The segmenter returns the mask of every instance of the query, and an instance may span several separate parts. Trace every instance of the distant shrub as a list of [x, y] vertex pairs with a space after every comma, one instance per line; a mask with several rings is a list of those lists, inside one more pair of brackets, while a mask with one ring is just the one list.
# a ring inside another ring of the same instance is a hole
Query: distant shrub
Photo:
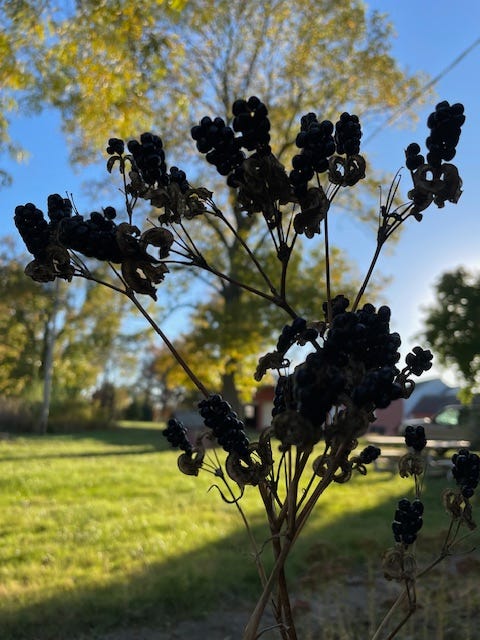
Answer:
[[19, 433], [28, 433], [34, 431], [35, 423], [35, 408], [34, 404], [28, 402], [18, 398], [0, 397], [0, 431]]

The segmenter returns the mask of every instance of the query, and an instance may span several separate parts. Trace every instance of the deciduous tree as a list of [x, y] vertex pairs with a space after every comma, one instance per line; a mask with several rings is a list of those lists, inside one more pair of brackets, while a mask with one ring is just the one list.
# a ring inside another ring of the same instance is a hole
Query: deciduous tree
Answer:
[[113, 353], [120, 368], [122, 353], [128, 358], [131, 367], [134, 344], [141, 336], [130, 335], [127, 342], [122, 335], [125, 302], [111, 291], [78, 281], [75, 286], [60, 282], [41, 286], [25, 277], [22, 258], [13, 256], [13, 246], [5, 242], [9, 250], [0, 255], [0, 394], [40, 402], [45, 375], [48, 375], [48, 342], [51, 337], [51, 351], [53, 358], [53, 399], [57, 402], [69, 402], [92, 390], [100, 374], [105, 371]]
[[463, 379], [462, 399], [466, 401], [470, 400], [474, 391], [479, 391], [480, 383], [480, 275], [468, 272], [461, 267], [454, 271], [445, 273], [441, 276], [435, 287], [436, 302], [427, 309], [424, 334], [441, 364], [446, 367], [453, 367], [459, 372]]
[[[310, 9], [302, 0], [191, 0], [185, 4], [156, 1], [147, 7], [122, 0], [104, 0], [100, 2], [76, 2], [68, 11], [53, 1], [47, 7], [51, 30], [45, 54], [30, 61], [33, 76], [42, 80], [31, 94], [36, 104], [48, 102], [60, 110], [75, 160], [88, 161], [110, 136], [131, 137], [148, 128], [160, 133], [169, 151], [169, 164], [187, 162], [190, 182], [202, 183], [205, 165], [193, 164], [193, 155], [186, 156], [186, 130], [204, 115], [221, 116], [229, 124], [232, 120], [231, 106], [234, 99], [256, 94], [267, 104], [275, 142], [273, 152], [285, 164], [293, 156], [300, 115], [313, 110], [322, 118], [336, 119], [347, 108], [360, 116], [364, 125], [381, 115], [385, 117], [417, 93], [423, 79], [403, 71], [390, 54], [392, 29], [385, 17], [375, 13], [369, 14], [360, 0], [337, 3], [323, 0]], [[247, 332], [246, 319], [256, 314], [248, 297], [235, 286], [243, 267], [239, 239], [257, 245], [261, 242], [255, 218], [247, 216], [236, 203], [221, 178], [216, 186], [216, 204], [222, 204], [235, 233], [230, 236], [211, 219], [208, 231], [217, 237], [215, 251], [221, 252], [231, 282], [213, 293], [207, 289], [195, 315], [197, 328], [210, 326], [212, 311], [242, 322], [222, 337], [223, 355], [217, 359], [222, 386], [233, 389], [227, 396], [236, 406], [237, 391], [230, 375], [237, 370], [235, 340], [243, 339], [243, 358], [247, 344], [258, 352], [256, 336], [265, 332], [252, 322]], [[364, 203], [356, 208], [358, 217], [368, 217], [370, 210]], [[206, 336], [201, 330], [196, 345]], [[195, 231], [200, 239], [205, 229]]]

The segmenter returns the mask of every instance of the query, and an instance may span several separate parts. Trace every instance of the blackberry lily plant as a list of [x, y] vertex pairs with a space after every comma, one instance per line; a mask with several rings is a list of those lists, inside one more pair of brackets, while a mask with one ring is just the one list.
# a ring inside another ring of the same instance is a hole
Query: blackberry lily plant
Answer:
[[[332, 204], [340, 191], [352, 188], [365, 177], [366, 163], [360, 152], [361, 126], [358, 117], [344, 112], [335, 125], [311, 112], [301, 118], [291, 170], [287, 171], [271, 151], [268, 109], [257, 97], [236, 100], [232, 107], [232, 127], [221, 118], [204, 117], [190, 132], [197, 148], [225, 179], [244, 215], [262, 217], [278, 259], [277, 278], [273, 280], [214, 200], [211, 190], [190, 185], [183, 170], [166, 164], [162, 138], [147, 132], [127, 143], [117, 138], [109, 139], [107, 169], [119, 171], [125, 203], [124, 221], [118, 221], [117, 212], [111, 205], [86, 217], [78, 213], [70, 201], [55, 193], [47, 199], [47, 218], [32, 202], [15, 208], [15, 223], [33, 259], [24, 272], [38, 282], [80, 277], [108, 287], [129, 299], [164, 342], [204, 397], [197, 406], [206, 427], [192, 444], [185, 425], [172, 418], [163, 434], [179, 450], [178, 467], [184, 474], [212, 473], [223, 499], [233, 504], [243, 518], [253, 550], [261, 584], [260, 596], [243, 633], [243, 640], [260, 638], [264, 609], [271, 606], [279, 638], [297, 640], [285, 571], [286, 562], [322, 494], [333, 483], [347, 483], [353, 474], [367, 474], [367, 467], [381, 452], [372, 445], [358, 452], [358, 441], [375, 419], [375, 409], [387, 407], [393, 400], [410, 396], [415, 384], [412, 378], [431, 368], [432, 353], [416, 346], [400, 366], [400, 335], [390, 331], [390, 308], [363, 302], [367, 286], [384, 243], [410, 218], [420, 221], [426, 208], [457, 202], [461, 194], [461, 179], [452, 161], [465, 117], [462, 104], [439, 103], [428, 119], [427, 156], [420, 155], [420, 146], [412, 142], [405, 151], [406, 165], [413, 183], [406, 202], [398, 204], [399, 176], [394, 180], [379, 211], [376, 250], [355, 300], [331, 292], [328, 221]], [[208, 389], [147, 310], [141, 296], [156, 299], [156, 289], [172, 268], [205, 271], [283, 309], [288, 322], [279, 333], [277, 346], [260, 358], [254, 376], [258, 382], [271, 369], [277, 377], [271, 426], [253, 443], [247, 437], [243, 422], [222, 397]], [[415, 479], [415, 500], [400, 500], [392, 524], [394, 545], [384, 556], [385, 577], [405, 583], [403, 592], [374, 635], [374, 639], [392, 638], [415, 609], [415, 582], [429, 567], [418, 571], [415, 559], [415, 541], [422, 524], [421, 482], [425, 436], [420, 427], [406, 432], [407, 453], [400, 463], [400, 474]], [[301, 318], [290, 303], [286, 284], [290, 258], [299, 235], [312, 240], [324, 238], [326, 293], [322, 318]], [[202, 253], [193, 229], [197, 219], [214, 218], [231, 232], [265, 285], [261, 288], [232, 278]], [[470, 499], [479, 479], [478, 456], [463, 449], [454, 458], [454, 475], [459, 487], [444, 495], [452, 522], [437, 561], [448, 555], [462, 525], [473, 528]], [[254, 487], [261, 497], [270, 531], [269, 541], [262, 546], [255, 540], [240, 501], [247, 487]], [[159, 213], [144, 232], [134, 223], [134, 208], [142, 199]], [[112, 279], [100, 278], [89, 267], [90, 259], [108, 263]], [[303, 345], [307, 354], [299, 365], [292, 367], [288, 353], [294, 345]], [[261, 550], [269, 544], [275, 560], [270, 571], [263, 566]], [[405, 601], [408, 605], [394, 625], [394, 614]]]

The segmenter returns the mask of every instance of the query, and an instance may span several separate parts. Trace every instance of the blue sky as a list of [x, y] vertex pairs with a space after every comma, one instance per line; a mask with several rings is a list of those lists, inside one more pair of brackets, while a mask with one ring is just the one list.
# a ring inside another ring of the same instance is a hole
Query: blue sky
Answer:
[[[477, 83], [480, 77], [480, 44], [443, 76], [435, 86], [437, 96], [429, 106], [416, 109], [419, 115], [418, 125], [408, 129], [395, 125], [385, 127], [370, 140], [365, 149], [376, 167], [394, 173], [404, 162], [403, 150], [411, 141], [418, 141], [423, 148], [427, 133], [426, 118], [436, 102], [443, 99], [464, 104], [467, 117], [455, 160], [463, 180], [463, 195], [457, 205], [448, 204], [441, 210], [431, 207], [420, 224], [410, 221], [395, 248], [379, 260], [378, 273], [392, 278], [384, 299], [392, 308], [392, 328], [402, 334], [404, 354], [417, 343], [415, 337], [422, 329], [423, 308], [433, 301], [433, 287], [441, 273], [461, 265], [471, 270], [480, 270], [480, 213], [476, 188], [480, 180], [478, 155], [480, 150], [480, 94]], [[452, 2], [423, 0], [376, 0], [365, 4], [387, 14], [394, 26], [393, 53], [402, 67], [412, 72], [423, 70], [433, 78], [446, 71], [459, 56], [480, 37], [480, 4], [473, 0]], [[97, 167], [75, 171], [68, 165], [68, 151], [60, 130], [59, 120], [54, 112], [46, 112], [40, 117], [25, 119], [20, 114], [13, 119], [12, 134], [30, 153], [29, 161], [19, 165], [3, 160], [2, 164], [13, 177], [13, 185], [0, 191], [0, 202], [2, 219], [1, 236], [15, 234], [12, 218], [15, 205], [31, 201], [44, 208], [48, 194], [55, 192], [72, 192], [79, 210], [90, 210], [93, 206], [82, 186], [89, 176], [98, 177], [98, 166], [105, 166], [101, 149]], [[366, 270], [373, 251], [375, 237], [350, 220], [349, 213], [339, 212], [334, 223], [332, 242], [344, 248], [361, 269]], [[447, 372], [442, 372], [443, 379], [454, 385], [455, 379]], [[409, 188], [409, 175], [405, 172], [403, 193]], [[379, 118], [377, 127], [386, 124]], [[96, 204], [105, 207], [107, 201]]]

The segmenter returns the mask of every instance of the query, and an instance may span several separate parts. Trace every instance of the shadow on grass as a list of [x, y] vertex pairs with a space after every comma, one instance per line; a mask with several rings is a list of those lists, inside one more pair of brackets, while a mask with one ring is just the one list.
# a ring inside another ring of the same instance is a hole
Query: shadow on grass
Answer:
[[[76, 453], [50, 453], [22, 456], [4, 456], [0, 451], [0, 462], [21, 460], [67, 458], [81, 458], [124, 455], [134, 455], [171, 450], [172, 448], [162, 433], [164, 425], [160, 423], [152, 423], [152, 426], [144, 427], [138, 425], [114, 427], [108, 429], [56, 434], [47, 433], [47, 438], [51, 441], [89, 441], [93, 441], [116, 448], [112, 450], [102, 451], [84, 451]], [[44, 436], [33, 434], [22, 434], [20, 438], [41, 442], [45, 440]], [[250, 439], [258, 438], [258, 433], [250, 434]], [[123, 447], [135, 447], [135, 449], [122, 451]]]
[[154, 445], [140, 449], [123, 450], [105, 451], [96, 451], [76, 453], [64, 453], [52, 454], [20, 456], [0, 456], [0, 462], [10, 462], [14, 461], [64, 459], [89, 458], [102, 457], [135, 455], [150, 454], [158, 449]]
[[[138, 572], [124, 575], [101, 586], [78, 585], [70, 591], [51, 595], [47, 594], [40, 601], [21, 606], [9, 605], [4, 598], [0, 606], [0, 627], [2, 640], [72, 640], [86, 634], [93, 639], [98, 633], [138, 625], [166, 631], [178, 620], [195, 618], [219, 610], [235, 607], [235, 602], [245, 610], [250, 609], [255, 596], [259, 591], [259, 582], [245, 532], [240, 526], [238, 531], [222, 540], [205, 545], [199, 544], [195, 551], [161, 562], [153, 562]], [[327, 563], [335, 560], [344, 565], [344, 571], [354, 573], [359, 563], [364, 563], [366, 558], [380, 570], [380, 556], [384, 549], [392, 544], [390, 526], [396, 500], [394, 496], [372, 509], [361, 512], [339, 514], [333, 520], [306, 528], [295, 549], [289, 569], [289, 578], [293, 584], [314, 571], [319, 584], [328, 579]], [[267, 539], [267, 532], [262, 524], [257, 521], [252, 523], [252, 532], [259, 543]], [[233, 637], [239, 637], [241, 630], [233, 630]], [[267, 568], [271, 563], [271, 559], [264, 557]], [[354, 542], [349, 549], [346, 539]], [[364, 527], [363, 522], [369, 522], [369, 528]], [[440, 486], [435, 481], [434, 490]]]
[[73, 440], [95, 440], [107, 444], [122, 446], [132, 446], [144, 444], [158, 445], [162, 448], [167, 448], [168, 444], [162, 434], [164, 428], [163, 424], [152, 423], [152, 426], [146, 427], [133, 424], [130, 426], [113, 426], [109, 428], [89, 431], [81, 431], [64, 434], [47, 434], [51, 437], [66, 438]]
[[[170, 446], [162, 434], [162, 427], [154, 428], [145, 428], [133, 426], [129, 427], [114, 428], [102, 430], [83, 431], [61, 434], [47, 434], [47, 436], [23, 434], [20, 438], [41, 443], [47, 439], [52, 443], [61, 443], [65, 441], [82, 443], [82, 451], [75, 452], [70, 451], [66, 452], [62, 451], [52, 453], [39, 449], [38, 455], [32, 454], [24, 455], [3, 455], [0, 451], [0, 462], [22, 461], [29, 460], [43, 460], [69, 458], [73, 459], [78, 458], [121, 456], [148, 454], [155, 452], [167, 450]], [[88, 441], [93, 441], [113, 448], [106, 450], [88, 450]]]

